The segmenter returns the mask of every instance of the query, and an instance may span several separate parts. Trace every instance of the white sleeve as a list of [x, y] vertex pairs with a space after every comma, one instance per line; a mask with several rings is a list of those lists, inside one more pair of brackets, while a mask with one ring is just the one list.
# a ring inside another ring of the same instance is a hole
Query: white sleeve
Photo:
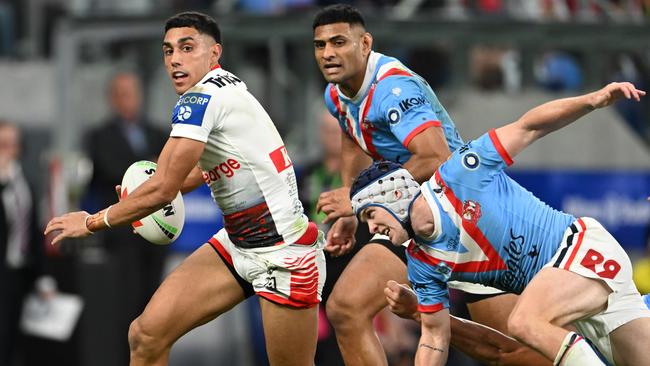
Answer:
[[198, 90], [193, 88], [180, 97], [174, 109], [172, 117], [172, 130], [170, 134], [171, 137], [184, 137], [203, 142], [207, 142], [209, 134], [215, 129], [221, 126], [224, 113], [224, 105], [216, 100], [215, 95], [206, 93], [204, 90]]

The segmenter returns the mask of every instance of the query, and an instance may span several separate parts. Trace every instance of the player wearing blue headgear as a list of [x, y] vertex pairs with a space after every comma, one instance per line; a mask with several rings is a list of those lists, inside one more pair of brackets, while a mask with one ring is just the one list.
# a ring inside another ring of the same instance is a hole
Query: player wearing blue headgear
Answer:
[[[550, 208], [507, 176], [502, 170], [513, 162], [512, 158], [537, 139], [574, 121], [592, 110], [605, 107], [622, 98], [639, 100], [644, 93], [629, 83], [612, 83], [598, 91], [577, 97], [556, 100], [533, 109], [513, 123], [491, 131], [458, 149], [420, 189], [421, 194], [413, 193], [410, 174], [406, 169], [386, 163], [375, 164], [361, 174], [351, 190], [353, 210], [362, 220], [367, 222], [371, 231], [385, 233], [395, 245], [412, 238], [408, 251], [408, 274], [418, 299], [418, 309], [421, 314], [422, 334], [416, 357], [416, 365], [441, 365], [446, 361], [450, 335], [447, 281], [460, 280], [494, 286], [508, 292], [521, 294], [508, 321], [508, 328], [514, 337], [538, 351], [557, 365], [602, 365], [606, 362], [621, 365], [650, 365], [646, 348], [650, 333], [650, 312], [632, 282], [631, 265], [626, 253], [609, 233], [593, 218], [578, 218]], [[581, 334], [589, 338], [607, 360], [601, 360], [595, 350], [578, 334], [564, 329], [569, 324], [574, 324]]]
[[[327, 214], [327, 222], [335, 222], [328, 233], [326, 250], [336, 256], [351, 249], [357, 223], [352, 213], [349, 201], [349, 191], [353, 178], [374, 159], [400, 162], [412, 174], [417, 182], [423, 182], [431, 176], [435, 170], [462, 142], [451, 119], [426, 81], [395, 58], [372, 51], [372, 36], [366, 31], [363, 18], [357, 10], [347, 5], [336, 5], [326, 8], [317, 14], [313, 23], [315, 56], [323, 76], [329, 82], [324, 91], [325, 102], [331, 114], [337, 118], [342, 131], [341, 174], [342, 188], [322, 193], [316, 207]], [[387, 361], [373, 326], [374, 316], [388, 304], [381, 291], [387, 280], [406, 281], [404, 247], [392, 247], [385, 237], [377, 235], [355, 255], [338, 280], [327, 303], [327, 314], [336, 331], [337, 342], [347, 365], [387, 365]], [[486, 298], [475, 296], [468, 306], [473, 319], [505, 332], [507, 317], [517, 297], [508, 293]], [[482, 286], [453, 283], [464, 291], [490, 295], [503, 292]], [[521, 362], [509, 365], [543, 366], [547, 363], [535, 362], [536, 353], [530, 352], [532, 358], [520, 357]], [[480, 357], [474, 348], [465, 348], [458, 342], [457, 347], [474, 357]], [[359, 283], [358, 277], [372, 275], [373, 280]]]

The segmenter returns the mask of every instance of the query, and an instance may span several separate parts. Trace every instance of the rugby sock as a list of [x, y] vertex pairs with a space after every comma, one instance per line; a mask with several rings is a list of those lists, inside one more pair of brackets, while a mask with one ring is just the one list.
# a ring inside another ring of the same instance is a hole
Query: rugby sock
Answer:
[[588, 365], [592, 366], [606, 365], [599, 357], [597, 354], [579, 334], [570, 331], [565, 338], [554, 361], [554, 366], [581, 366]]

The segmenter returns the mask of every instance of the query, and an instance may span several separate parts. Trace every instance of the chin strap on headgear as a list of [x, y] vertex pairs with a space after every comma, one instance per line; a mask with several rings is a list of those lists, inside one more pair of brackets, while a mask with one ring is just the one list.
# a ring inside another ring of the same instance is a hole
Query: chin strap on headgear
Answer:
[[396, 218], [411, 237], [415, 237], [411, 226], [409, 213], [412, 204], [420, 192], [420, 186], [410, 173], [399, 164], [387, 161], [374, 162], [369, 168], [362, 171], [351, 186], [350, 194], [353, 212], [358, 217], [364, 209], [370, 206], [378, 206], [384, 208]]

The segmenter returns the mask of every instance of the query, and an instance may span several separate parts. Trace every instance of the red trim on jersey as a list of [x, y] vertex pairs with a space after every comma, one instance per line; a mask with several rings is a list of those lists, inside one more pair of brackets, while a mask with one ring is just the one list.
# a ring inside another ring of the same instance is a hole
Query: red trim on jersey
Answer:
[[231, 256], [226, 250], [223, 246], [216, 238], [212, 237], [208, 241], [230, 265], [234, 268], [234, 266], [233, 261]]
[[495, 129], [491, 129], [489, 132], [489, 136], [497, 151], [500, 155], [508, 167], [509, 166], [513, 164], [513, 160], [512, 159], [506, 150], [503, 146], [496, 133]]
[[438, 170], [433, 174], [439, 186], [444, 187], [443, 191], [447, 198], [452, 204], [456, 212], [461, 218], [463, 228], [467, 233], [479, 246], [488, 259], [487, 261], [476, 261], [461, 263], [445, 262], [452, 266], [454, 270], [462, 272], [477, 272], [497, 270], [504, 270], [508, 268], [495, 249], [476, 224], [466, 220], [462, 219], [463, 205], [462, 201], [457, 197], [449, 186], [445, 184], [440, 175], [440, 171]]
[[216, 65], [210, 69], [212, 70], [210, 71], [215, 70], [221, 68], [220, 64], [218, 64]]
[[337, 89], [334, 85], [330, 85], [329, 91], [330, 95], [330, 97], [332, 100], [339, 114], [339, 115], [343, 116]]
[[390, 69], [379, 78], [378, 81], [380, 81], [388, 77], [397, 75], [406, 76], [413, 76], [412, 74], [404, 70], [397, 68], [394, 68]]
[[406, 138], [403, 143], [404, 147], [408, 148], [408, 146], [413, 138], [428, 128], [433, 127], [441, 127], [441, 122], [436, 120], [437, 121], [427, 121], [420, 125], [410, 132]]
[[586, 229], [586, 227], [584, 223], [580, 217], [577, 221], [580, 226], [582, 230], [579, 234], [578, 237], [577, 242], [569, 258], [564, 267], [565, 271], [569, 269], [579, 250], [583, 240]]
[[289, 306], [295, 308], [311, 308], [319, 303], [321, 301], [317, 301], [314, 303], [303, 303], [295, 301], [290, 298], [288, 299], [278, 295], [272, 293], [266, 292], [257, 292], [257, 295], [262, 297], [272, 302], [283, 305]]
[[365, 142], [368, 152], [374, 160], [382, 160], [382, 157], [377, 153], [376, 149], [373, 144], [372, 139], [372, 131], [374, 130], [374, 126], [369, 123], [365, 123], [366, 118], [371, 106], [376, 84], [373, 84], [371, 87], [367, 97], [365, 106], [359, 121], [360, 128], [364, 142]]
[[295, 244], [307, 245], [311, 245], [315, 243], [317, 239], [318, 235], [318, 228], [316, 224], [312, 222], [309, 222], [307, 229], [303, 235], [295, 241]]
[[417, 308], [418, 312], [423, 313], [434, 313], [444, 309], [444, 305], [441, 303], [436, 303], [438, 304], [428, 305], [418, 304]]
[[343, 112], [341, 106], [340, 101], [336, 87], [334, 85], [330, 85], [329, 91], [330, 95], [330, 97], [332, 100], [335, 106], [340, 117], [345, 119], [345, 122], [347, 126], [347, 129], [346, 134], [354, 140], [353, 136], [352, 135], [352, 127], [347, 117], [347, 114]]

